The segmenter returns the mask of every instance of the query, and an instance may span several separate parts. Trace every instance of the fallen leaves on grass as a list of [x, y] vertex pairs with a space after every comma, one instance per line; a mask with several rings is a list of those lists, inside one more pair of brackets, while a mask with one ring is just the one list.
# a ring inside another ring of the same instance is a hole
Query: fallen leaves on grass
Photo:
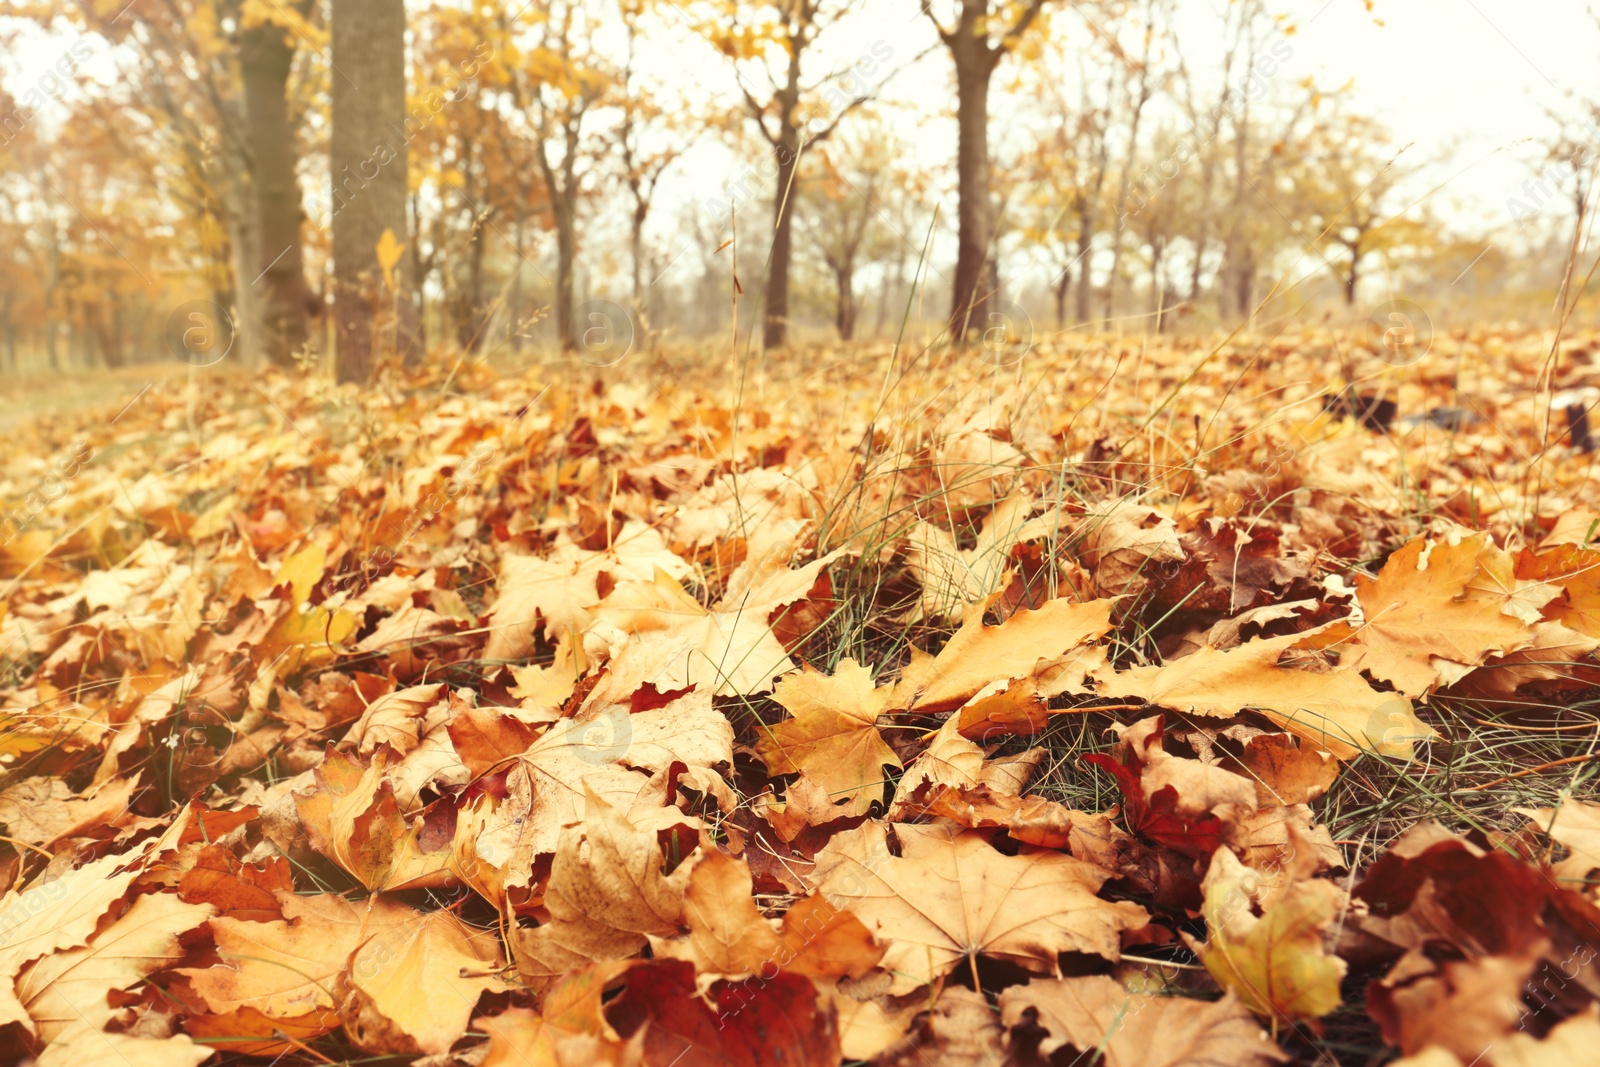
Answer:
[[[1424, 1063], [1543, 1064], [1591, 1041], [1600, 986], [1584, 952], [1600, 941], [1595, 805], [1545, 772], [1588, 774], [1600, 631], [1600, 554], [1591, 543], [1593, 475], [1581, 455], [1537, 439], [1548, 481], [1529, 489], [1485, 437], [1441, 454], [1426, 422], [1382, 441], [1315, 403], [1323, 339], [1273, 347], [1289, 387], [1259, 397], [1175, 343], [1150, 346], [1140, 372], [1176, 384], [1162, 428], [1149, 423], [1149, 398], [1082, 372], [1121, 357], [1088, 342], [1047, 392], [958, 364], [882, 397], [875, 377], [825, 419], [766, 385], [757, 409], [685, 381], [664, 392], [614, 378], [565, 389], [476, 367], [356, 394], [266, 375], [268, 405], [235, 403], [200, 381], [186, 399], [153, 395], [129, 411], [37, 529], [0, 547], [0, 1042], [48, 1066], [428, 1057], [425, 1062], [619, 1067], [964, 1063], [1265, 1064], [1338, 1055], [1345, 1032]], [[1465, 754], [1488, 721], [1517, 770]], [[1405, 380], [1407, 405], [1454, 374]], [[1411, 823], [1447, 812], [1470, 836]], [[1537, 800], [1501, 788], [1539, 776]]]

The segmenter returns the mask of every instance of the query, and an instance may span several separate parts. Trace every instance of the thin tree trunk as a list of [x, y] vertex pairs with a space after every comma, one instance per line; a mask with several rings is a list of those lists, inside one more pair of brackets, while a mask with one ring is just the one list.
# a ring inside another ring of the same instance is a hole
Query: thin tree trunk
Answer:
[[557, 249], [558, 255], [555, 300], [555, 308], [558, 338], [562, 351], [572, 351], [575, 346], [572, 331], [572, 319], [574, 304], [575, 221], [572, 216], [576, 206], [572, 203], [566, 210], [557, 212]]
[[983, 290], [992, 211], [989, 199], [987, 128], [987, 105], [992, 66], [981, 39], [974, 34], [965, 39], [958, 37], [952, 49], [957, 64], [958, 176], [958, 246], [952, 293], [950, 332], [953, 339], [964, 340], [970, 330], [983, 328], [985, 302], [990, 295]]
[[1079, 252], [1078, 263], [1080, 264], [1075, 313], [1079, 323], [1088, 323], [1091, 317], [1090, 303], [1092, 298], [1092, 282], [1090, 249], [1093, 243], [1095, 218], [1092, 212], [1085, 210], [1080, 213], [1080, 225], [1078, 247]]
[[293, 53], [283, 27], [265, 21], [241, 34], [240, 63], [250, 144], [253, 152], [251, 173], [260, 238], [257, 273], [246, 283], [262, 289], [261, 352], [274, 364], [287, 365], [308, 339], [309, 292], [303, 273], [300, 232], [302, 212], [296, 175], [297, 157], [294, 132], [290, 124], [286, 94]]
[[836, 292], [836, 326], [840, 341], [850, 341], [854, 339], [856, 315], [855, 299], [853, 289], [853, 267], [849, 262], [835, 268]]
[[520, 352], [522, 348], [521, 331], [519, 327], [523, 302], [523, 271], [526, 242], [526, 221], [525, 196], [519, 196], [514, 221], [514, 239], [516, 262], [513, 266], [513, 274], [507, 313], [507, 338], [512, 352]]
[[768, 350], [786, 345], [789, 310], [790, 271], [793, 252], [792, 220], [796, 193], [793, 183], [797, 169], [800, 145], [799, 131], [787, 120], [782, 123], [780, 141], [773, 149], [777, 166], [774, 206], [774, 223], [769, 272], [766, 280], [763, 343]]
[[407, 261], [403, 254], [392, 268], [393, 288], [388, 287], [376, 251], [386, 229], [398, 243], [406, 238], [407, 161], [404, 140], [405, 101], [404, 0], [331, 0], [332, 93], [331, 171], [336, 199], [344, 199], [332, 222], [332, 249], [334, 262], [336, 370], [340, 382], [369, 380], [379, 354], [395, 350], [410, 363], [417, 357]]

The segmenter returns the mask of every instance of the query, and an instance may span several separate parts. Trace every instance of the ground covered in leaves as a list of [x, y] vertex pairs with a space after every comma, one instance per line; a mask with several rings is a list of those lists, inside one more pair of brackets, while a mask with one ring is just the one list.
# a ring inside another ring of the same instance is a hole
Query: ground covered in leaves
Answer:
[[1404, 1063], [1504, 1067], [1582, 1062], [1600, 1043], [1600, 804], [1592, 803], [1600, 740], [1600, 480], [1562, 413], [1600, 380], [1591, 342], [1491, 331], [1442, 338], [1419, 364], [1392, 368], [1326, 333], [1216, 343], [1088, 340], [997, 360], [993, 352], [831, 349], [784, 357], [704, 352], [496, 373], [464, 362], [355, 393], [313, 380], [192, 375], [90, 413], [36, 419], [10, 435], [0, 497], [0, 1050], [45, 1067], [269, 1062], [500, 1065], [915, 1065]]

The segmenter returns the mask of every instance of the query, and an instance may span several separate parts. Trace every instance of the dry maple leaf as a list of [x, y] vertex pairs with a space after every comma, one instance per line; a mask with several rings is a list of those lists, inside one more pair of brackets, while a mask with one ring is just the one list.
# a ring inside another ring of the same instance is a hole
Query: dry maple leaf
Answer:
[[37, 1060], [37, 1067], [196, 1067], [213, 1057], [215, 1051], [211, 1046], [196, 1043], [183, 1033], [163, 1038], [141, 1037], [125, 1034], [103, 1032], [84, 1029], [46, 1047]]
[[193, 858], [193, 866], [183, 873], [178, 884], [178, 896], [189, 904], [210, 904], [219, 915], [265, 922], [282, 918], [275, 891], [294, 889], [289, 861], [278, 855], [259, 864], [245, 864], [224, 846], [212, 844], [203, 846]]
[[1592, 958], [1600, 937], [1600, 909], [1576, 891], [1563, 888], [1545, 872], [1502, 850], [1487, 851], [1431, 822], [1413, 826], [1369, 867], [1354, 896], [1366, 906], [1357, 923], [1363, 932], [1404, 951], [1386, 976], [1367, 985], [1366, 1005], [1388, 1041], [1410, 1055], [1435, 1044], [1470, 1059], [1488, 1044], [1497, 1044], [1529, 1023], [1529, 1004], [1557, 1012], [1579, 1010], [1600, 997], [1600, 981], [1579, 961]]
[[982, 612], [975, 611], [935, 657], [915, 650], [892, 694], [890, 707], [932, 713], [957, 707], [996, 681], [1035, 678], [1050, 670], [1080, 646], [1097, 639], [1111, 630], [1109, 599], [1080, 604], [1057, 598], [1034, 610], [1019, 611], [998, 626], [985, 626]]
[[630, 714], [627, 704], [596, 708], [582, 713], [583, 718], [559, 720], [521, 755], [532, 781], [531, 811], [525, 828], [532, 854], [555, 852], [564, 827], [585, 819], [585, 794], [594, 793], [651, 832], [678, 824], [693, 826], [699, 824], [670, 805], [676, 800], [665, 793], [667, 771], [675, 764], [683, 764], [684, 781], [709, 794], [728, 811], [736, 805], [731, 791], [714, 768], [733, 764], [733, 728], [724, 715], [714, 705], [710, 693], [695, 689], [660, 707]]
[[1214, 1064], [1236, 1067], [1266, 1067], [1291, 1058], [1264, 1034], [1258, 1021], [1230, 992], [1217, 1002], [1131, 992], [1109, 976], [1091, 976], [1060, 979], [1034, 979], [1001, 992], [999, 1000], [1003, 1024], [1010, 1030], [1029, 1020], [1049, 1034], [1037, 1046], [1040, 1056], [1051, 1056], [1067, 1046], [1107, 1067], [1197, 1067]]
[[0, 826], [9, 836], [33, 845], [48, 846], [59, 840], [114, 825], [128, 813], [137, 783], [134, 778], [113, 779], [78, 796], [61, 778], [34, 777], [25, 779], [0, 792]]
[[14, 979], [27, 963], [50, 954], [88, 944], [102, 916], [128, 892], [137, 872], [132, 870], [116, 873], [118, 867], [128, 864], [128, 857], [112, 855], [64, 873], [50, 881], [35, 884], [21, 893], [10, 893], [0, 900], [0, 1027], [14, 1022], [29, 1025], [27, 1008], [18, 1000]]
[[606, 1019], [620, 1034], [631, 1038], [643, 1034], [644, 1063], [693, 1067], [837, 1067], [840, 1060], [840, 1042], [835, 1019], [809, 978], [780, 973], [769, 979], [716, 983], [704, 999], [696, 993], [693, 968], [679, 960], [637, 962], [627, 970], [625, 988], [605, 1006]]
[[1005, 1044], [1006, 1032], [982, 993], [960, 987], [952, 987], [939, 992], [934, 1004], [918, 1016], [912, 1029], [874, 1058], [875, 1067], [919, 1067], [934, 1063], [940, 1067], [1004, 1067], [1014, 1062], [1007, 1054]]
[[346, 977], [347, 994], [341, 1008], [345, 1031], [357, 1046], [374, 1053], [444, 1054], [464, 1033], [482, 992], [505, 992], [509, 988], [496, 977], [501, 965], [498, 937], [466, 926], [452, 911], [437, 910], [405, 915], [389, 931], [370, 932], [350, 960]]
[[1337, 628], [1329, 634], [1348, 635], [1359, 652], [1359, 666], [1409, 697], [1423, 696], [1442, 681], [1456, 681], [1492, 653], [1506, 653], [1526, 645], [1532, 637], [1524, 620], [1501, 611], [1495, 599], [1469, 596], [1469, 585], [1481, 580], [1480, 556], [1491, 543], [1485, 534], [1437, 540], [1414, 539], [1389, 557], [1376, 579], [1357, 576], [1356, 588], [1363, 615], [1362, 623], [1352, 629]]
[[899, 812], [905, 815], [927, 814], [950, 819], [961, 825], [977, 829], [993, 828], [1004, 829], [1013, 839], [1046, 848], [1067, 849], [1071, 843], [1074, 830], [1093, 821], [1096, 817], [1070, 808], [1041, 796], [1017, 797], [997, 790], [987, 784], [964, 788], [936, 787], [926, 790], [925, 796], [913, 796]]
[[293, 794], [299, 817], [312, 846], [359, 880], [369, 891], [390, 890], [443, 885], [450, 877], [448, 848], [424, 853], [420, 843], [421, 819], [409, 824], [402, 813], [387, 774], [390, 749], [381, 747], [366, 766], [330, 746], [323, 763], [314, 770], [315, 786], [306, 792]]
[[1522, 1032], [1512, 1034], [1493, 1049], [1488, 1050], [1487, 1067], [1566, 1067], [1592, 1060], [1600, 1043], [1600, 1007], [1591, 1005], [1589, 1009], [1557, 1024], [1541, 1040]]
[[847, 658], [840, 661], [831, 677], [811, 670], [782, 679], [771, 695], [793, 717], [766, 728], [756, 743], [756, 750], [773, 775], [802, 774], [824, 789], [841, 814], [865, 815], [874, 802], [881, 802], [885, 783], [884, 766], [901, 767], [901, 761], [884, 741], [875, 724], [889, 702], [889, 688], [874, 688], [870, 670]]
[[643, 1032], [625, 1042], [604, 1017], [602, 995], [607, 984], [624, 971], [627, 965], [613, 962], [579, 970], [558, 982], [545, 996], [539, 1013], [517, 1008], [478, 1021], [476, 1025], [491, 1037], [481, 1067], [643, 1067]]
[[1600, 669], [1590, 657], [1600, 646], [1600, 637], [1591, 637], [1555, 621], [1540, 621], [1531, 626], [1531, 642], [1516, 651], [1488, 657], [1483, 665], [1452, 687], [1452, 693], [1502, 700], [1513, 696], [1524, 685], [1538, 685], [1541, 692], [1582, 689], [1600, 683]]
[[806, 597], [839, 553], [835, 552], [795, 569], [766, 569], [752, 587], [740, 588], [730, 578], [730, 588], [713, 608], [705, 609], [670, 576], [658, 571], [653, 581], [620, 582], [595, 611], [596, 621], [585, 636], [586, 652], [598, 659], [603, 653], [610, 659], [608, 670], [590, 698], [598, 703], [623, 701], [644, 684], [654, 685], [662, 693], [697, 686], [717, 696], [750, 695], [771, 691], [774, 678], [797, 669], [772, 627], [792, 605]]
[[662, 874], [664, 860], [654, 829], [638, 829], [625, 815], [590, 790], [583, 819], [562, 830], [544, 897], [550, 920], [535, 929], [518, 931], [514, 944], [519, 967], [527, 978], [541, 981], [595, 961], [622, 959], [635, 955], [648, 943], [648, 935], [663, 937], [677, 933], [682, 921], [685, 894], [695, 864], [683, 863], [670, 874]]
[[652, 939], [654, 957], [685, 959], [694, 964], [703, 988], [716, 978], [766, 974], [771, 968], [823, 979], [858, 978], [872, 970], [884, 953], [855, 915], [835, 909], [824, 897], [801, 898], [777, 924], [764, 917], [752, 898], [753, 880], [747, 863], [713, 851], [695, 864], [684, 903], [684, 921], [689, 934], [678, 940]]
[[1149, 919], [1144, 909], [1131, 903], [1102, 901], [1096, 894], [1111, 872], [1053, 851], [1027, 851], [1011, 857], [996, 851], [979, 832], [935, 825], [894, 824], [900, 848], [898, 856], [888, 848], [888, 824], [871, 822], [837, 835], [819, 855], [810, 879], [828, 899], [857, 915], [887, 948], [881, 966], [892, 974], [890, 993], [901, 994], [945, 975], [964, 961], [975, 970], [978, 955], [1009, 961], [1030, 970], [1055, 973], [1058, 953], [1069, 951], [1092, 953], [1114, 960], [1120, 955], [1120, 931], [1143, 928]]
[[1482, 1051], [1514, 1033], [1525, 1010], [1521, 991], [1534, 964], [1531, 959], [1508, 956], [1491, 956], [1473, 960], [1445, 959], [1432, 966], [1407, 959], [1382, 981], [1371, 983], [1366, 992], [1368, 1013], [1379, 1023], [1384, 1040], [1410, 1054], [1431, 1047], [1447, 1049], [1459, 1056], [1476, 1058]]
[[1329, 752], [1289, 734], [1261, 734], [1248, 739], [1239, 758], [1227, 757], [1221, 762], [1224, 767], [1253, 780], [1256, 787], [1258, 801], [1262, 806], [1303, 804], [1315, 799], [1327, 791], [1338, 776], [1340, 763]]
[[1600, 866], [1600, 804], [1567, 799], [1559, 809], [1517, 808], [1513, 810], [1534, 820], [1539, 829], [1569, 849], [1569, 855], [1552, 868], [1558, 879], [1580, 883], [1576, 888], [1586, 889], [1590, 873]]
[[1257, 710], [1282, 728], [1347, 760], [1363, 750], [1404, 758], [1412, 756], [1414, 742], [1434, 736], [1433, 730], [1415, 717], [1409, 700], [1373, 689], [1354, 668], [1317, 672], [1278, 666], [1278, 658], [1305, 639], [1303, 634], [1275, 638], [1256, 638], [1226, 652], [1206, 647], [1170, 663], [1097, 673], [1104, 695], [1137, 698], [1177, 710], [1214, 717], [1230, 717], [1250, 708]]
[[1085, 515], [1076, 526], [1079, 557], [1093, 569], [1095, 585], [1102, 595], [1113, 596], [1142, 591], [1155, 574], [1156, 564], [1182, 562], [1185, 557], [1173, 519], [1151, 507], [1124, 500], [1113, 504], [1103, 512]]
[[1547, 606], [1545, 615], [1590, 638], [1600, 638], [1600, 550], [1582, 548], [1571, 545], [1559, 545], [1544, 551], [1524, 550], [1517, 559], [1515, 571], [1517, 577], [1553, 584], [1560, 587], [1564, 593], [1562, 599]]
[[1337, 917], [1344, 898], [1339, 888], [1327, 881], [1308, 880], [1289, 887], [1256, 916], [1251, 905], [1260, 893], [1261, 875], [1243, 866], [1230, 850], [1216, 850], [1203, 885], [1208, 941], [1196, 949], [1215, 980], [1253, 1011], [1274, 1024], [1324, 1016], [1341, 1004], [1340, 983], [1347, 967], [1344, 961], [1326, 952], [1323, 936]]
[[890, 817], [898, 820], [902, 808], [925, 802], [940, 790], [969, 790], [984, 787], [1004, 795], [1017, 797], [1049, 754], [1042, 748], [1030, 749], [1018, 754], [994, 759], [987, 758], [982, 747], [962, 735], [958, 718], [952, 717], [934, 734], [925, 750], [915, 759], [897, 784]]
[[177, 938], [206, 920], [213, 912], [209, 906], [185, 903], [169, 892], [138, 897], [124, 915], [95, 933], [86, 946], [61, 951], [32, 962], [16, 979], [17, 995], [26, 1007], [33, 1027], [44, 1041], [52, 1041], [65, 1030], [81, 1025], [103, 1030], [115, 1012], [108, 1000], [110, 992], [128, 989], [153, 972], [178, 962], [184, 954]]
[[496, 600], [488, 615], [490, 636], [483, 655], [488, 660], [520, 659], [531, 643], [538, 619], [543, 618], [545, 635], [550, 638], [584, 632], [594, 619], [590, 611], [601, 599], [598, 584], [603, 574], [612, 583], [628, 580], [649, 582], [659, 570], [678, 580], [693, 574], [690, 565], [671, 552], [658, 530], [642, 521], [629, 520], [609, 548], [603, 551], [587, 551], [563, 535], [546, 557], [510, 556], [503, 559]]
[[919, 520], [908, 537], [907, 565], [922, 584], [919, 618], [960, 622], [973, 607], [980, 605], [999, 589], [1010, 566], [1012, 549], [1021, 542], [1053, 536], [1059, 531], [1055, 509], [1029, 521], [1026, 517], [1034, 502], [1026, 492], [1019, 490], [1000, 502], [983, 521], [972, 548], [962, 549], [948, 531]]
[[279, 896], [285, 920], [265, 923], [218, 917], [210, 923], [222, 964], [211, 968], [179, 968], [213, 1014], [253, 1012], [265, 1025], [251, 1037], [269, 1038], [282, 1021], [292, 1021], [324, 1033], [344, 1022], [353, 1040], [370, 1051], [443, 1053], [464, 1032], [481, 992], [506, 988], [494, 975], [500, 966], [497, 938], [471, 929], [449, 911], [420, 912], [385, 897], [353, 902], [334, 895], [298, 896], [284, 892]]

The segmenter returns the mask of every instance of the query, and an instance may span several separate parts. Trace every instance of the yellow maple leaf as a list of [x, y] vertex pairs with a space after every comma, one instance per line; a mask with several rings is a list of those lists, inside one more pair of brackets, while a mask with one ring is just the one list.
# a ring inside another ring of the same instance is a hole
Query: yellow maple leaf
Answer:
[[399, 262], [406, 246], [397, 240], [392, 229], [386, 228], [375, 246], [375, 253], [379, 264], [383, 272], [386, 288], [392, 292], [396, 287], [393, 270]]
[[840, 814], [863, 815], [883, 796], [884, 766], [902, 767], [901, 761], [884, 741], [875, 724], [887, 705], [889, 689], [873, 687], [870, 670], [844, 658], [831, 676], [810, 670], [784, 678], [773, 691], [773, 698], [794, 717], [767, 728], [756, 744], [757, 752], [774, 775], [803, 773], [826, 791], [831, 801], [841, 807]]
[[1228, 848], [1216, 850], [1203, 885], [1203, 912], [1208, 928], [1208, 941], [1198, 949], [1203, 962], [1216, 981], [1258, 1015], [1272, 1019], [1274, 1030], [1281, 1021], [1322, 1017], [1341, 1004], [1340, 983], [1347, 967], [1343, 960], [1326, 952], [1323, 935], [1337, 917], [1344, 897], [1333, 883], [1315, 879], [1299, 882], [1280, 894], [1257, 916], [1251, 907], [1262, 886], [1262, 874], [1244, 866]]

